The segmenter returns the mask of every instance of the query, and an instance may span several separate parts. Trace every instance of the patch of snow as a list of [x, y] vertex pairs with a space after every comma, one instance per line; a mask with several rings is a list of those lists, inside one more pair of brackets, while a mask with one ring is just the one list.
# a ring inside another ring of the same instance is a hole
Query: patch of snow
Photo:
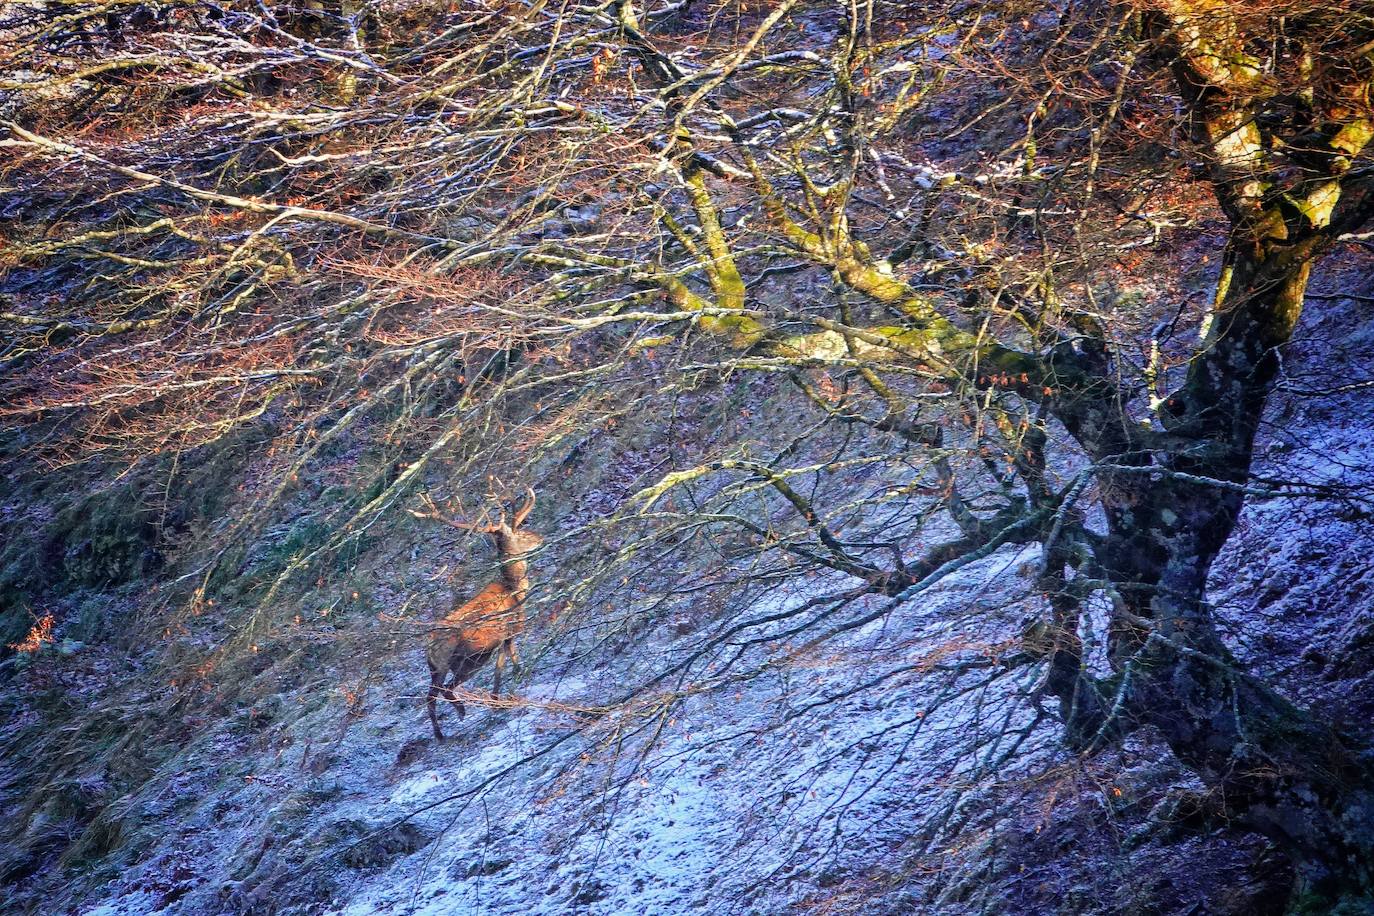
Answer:
[[122, 896], [115, 900], [103, 903], [91, 909], [81, 910], [81, 916], [146, 916], [163, 911], [153, 895], [145, 891], [141, 891]]

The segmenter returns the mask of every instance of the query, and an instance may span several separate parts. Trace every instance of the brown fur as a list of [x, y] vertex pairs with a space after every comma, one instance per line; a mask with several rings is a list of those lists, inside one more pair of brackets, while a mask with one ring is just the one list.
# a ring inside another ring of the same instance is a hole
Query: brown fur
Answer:
[[507, 662], [518, 668], [520, 662], [514, 640], [524, 630], [524, 606], [529, 587], [525, 554], [541, 545], [543, 539], [535, 533], [517, 530], [535, 504], [532, 490], [526, 505], [516, 514], [513, 524], [508, 525], [503, 514], [500, 522], [494, 526], [479, 527], [445, 518], [435, 510], [427, 514], [415, 513], [417, 517], [434, 518], [461, 529], [485, 531], [493, 536], [501, 562], [501, 577], [483, 588], [478, 594], [449, 613], [439, 623], [426, 648], [426, 659], [431, 678], [427, 707], [436, 740], [443, 740], [437, 717], [437, 699], [448, 699], [462, 718], [467, 711], [453, 690], [483, 667], [495, 655], [493, 695], [499, 697], [502, 670]]

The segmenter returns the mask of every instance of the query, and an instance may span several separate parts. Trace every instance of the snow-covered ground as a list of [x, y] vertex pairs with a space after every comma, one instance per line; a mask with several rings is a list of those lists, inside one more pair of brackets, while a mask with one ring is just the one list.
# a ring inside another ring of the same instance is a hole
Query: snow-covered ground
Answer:
[[[1007, 688], [951, 690], [965, 681], [940, 667], [958, 659], [985, 659], [979, 627], [991, 631], [1024, 582], [1012, 572], [1023, 559], [1010, 549], [962, 571], [937, 589], [807, 655], [691, 696], [669, 708], [634, 708], [603, 715], [581, 714], [663, 655], [662, 646], [579, 672], [549, 656], [518, 686], [521, 705], [501, 710], [470, 705], [465, 721], [442, 711], [448, 742], [432, 741], [415, 681], [419, 665], [400, 665], [366, 699], [365, 712], [331, 743], [303, 738], [339, 727], [307, 715], [265, 743], [276, 752], [236, 761], [246, 773], [227, 777], [225, 761], [205, 760], [202, 776], [219, 780], [176, 818], [187, 830], [108, 890], [113, 897], [92, 913], [114, 914], [293, 911], [335, 914], [566, 913], [778, 912], [859, 884], [957, 796], [961, 777], [979, 762], [965, 752], [1026, 716]], [[230, 875], [230, 880], [198, 882], [161, 908], [145, 890], [174, 847], [189, 851], [201, 875]], [[774, 612], [809, 595], [768, 596], [733, 615]], [[313, 900], [299, 898], [303, 872], [319, 875], [328, 891]], [[952, 620], [979, 620], [951, 650]], [[735, 665], [739, 671], [766, 657], [756, 652]], [[702, 634], [672, 635], [685, 646]], [[886, 601], [853, 607], [855, 616]]]
[[[493, 716], [477, 753], [465, 758], [438, 748], [386, 800], [352, 814], [376, 823], [435, 802], [416, 822], [438, 836], [426, 849], [363, 881], [339, 916], [375, 913], [563, 913], [572, 908], [603, 914], [671, 913], [701, 911], [773, 911], [814, 891], [816, 882], [837, 885], [857, 862], [868, 866], [902, 843], [922, 817], [922, 803], [941, 795], [937, 777], [951, 775], [961, 761], [933, 754], [949, 742], [942, 733], [980, 718], [980, 711], [962, 705], [926, 722], [921, 710], [932, 701], [919, 677], [905, 680], [899, 687], [784, 722], [786, 711], [851, 686], [870, 665], [844, 664], [806, 669], [788, 683], [688, 701], [665, 720], [663, 737], [635, 772], [597, 760], [564, 794], [550, 798], [548, 776], [582, 752], [580, 743], [532, 766], [529, 776], [496, 783], [480, 795], [447, 803], [443, 801], [489, 777], [498, 767], [536, 752], [545, 741], [537, 729], [543, 714], [532, 708]], [[922, 613], [937, 613], [941, 604], [967, 601], [967, 592], [986, 591], [987, 567], [953, 583]], [[581, 698], [536, 684], [528, 693], [573, 704]], [[860, 633], [849, 647], [859, 653], [873, 646], [875, 633]], [[615, 726], [598, 729], [611, 741]]]

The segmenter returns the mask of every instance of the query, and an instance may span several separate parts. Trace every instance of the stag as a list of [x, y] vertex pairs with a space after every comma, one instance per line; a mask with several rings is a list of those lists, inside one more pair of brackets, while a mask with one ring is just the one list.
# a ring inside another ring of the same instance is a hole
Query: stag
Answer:
[[442, 513], [429, 497], [425, 498], [426, 511], [410, 510], [415, 517], [434, 520], [460, 530], [490, 534], [498, 552], [500, 575], [476, 595], [447, 614], [437, 626], [426, 650], [426, 658], [431, 677], [427, 706], [436, 740], [444, 740], [438, 721], [436, 709], [437, 699], [444, 698], [451, 702], [461, 718], [467, 711], [453, 689], [469, 678], [495, 655], [493, 696], [499, 696], [502, 670], [507, 661], [518, 668], [519, 662], [514, 639], [524, 630], [524, 605], [529, 589], [527, 554], [542, 544], [543, 540], [537, 533], [519, 530], [536, 503], [533, 489], [527, 491], [527, 499], [507, 524], [505, 510], [496, 524], [480, 524], [463, 521]]

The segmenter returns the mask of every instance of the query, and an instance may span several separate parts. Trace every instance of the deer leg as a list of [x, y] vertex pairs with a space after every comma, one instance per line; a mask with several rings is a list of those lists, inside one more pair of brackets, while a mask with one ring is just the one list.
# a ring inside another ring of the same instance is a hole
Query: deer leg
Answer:
[[493, 685], [493, 698], [499, 698], [500, 694], [501, 677], [507, 654], [506, 649], [507, 643], [503, 643], [497, 650], [495, 654], [495, 669]]
[[458, 686], [458, 679], [455, 677], [452, 681], [443, 688], [443, 694], [450, 702], [454, 707], [460, 719], [465, 718], [466, 713], [466, 709], [463, 703], [454, 692], [454, 688]]
[[431, 670], [431, 684], [427, 699], [428, 714], [431, 721], [436, 741], [443, 741], [444, 739], [437, 720], [436, 702], [437, 698], [444, 695], [443, 676], [440, 672]]
[[[468, 680], [492, 658], [492, 652], [479, 652], [477, 653], [455, 653], [451, 664], [452, 678], [448, 686], [449, 691]], [[462, 702], [450, 692], [449, 697], [461, 715], [465, 712]]]
[[[511, 676], [512, 680], [520, 669], [519, 657], [513, 639], [509, 639], [501, 644], [496, 651], [495, 670], [493, 689], [493, 695], [499, 698], [502, 672], [506, 664], [510, 664], [512, 668]], [[514, 695], [512, 690], [510, 695]]]

